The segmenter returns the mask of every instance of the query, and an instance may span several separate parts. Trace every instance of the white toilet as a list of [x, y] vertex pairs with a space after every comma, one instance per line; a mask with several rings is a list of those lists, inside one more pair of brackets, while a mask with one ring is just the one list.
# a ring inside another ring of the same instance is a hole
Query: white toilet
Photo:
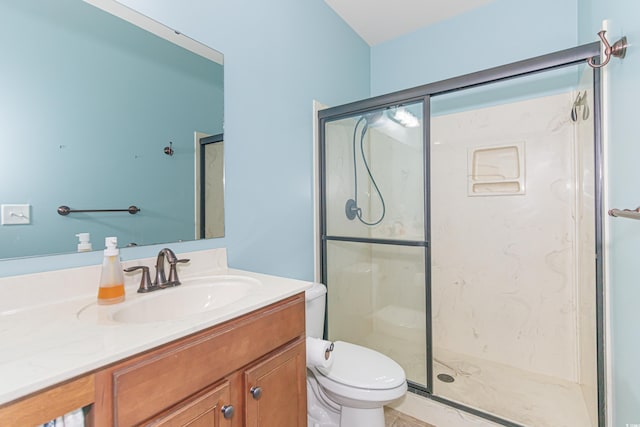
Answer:
[[[318, 367], [307, 367], [308, 418], [308, 427], [385, 427], [383, 406], [403, 396], [407, 390], [405, 373], [401, 366], [385, 355], [364, 347], [336, 340], [332, 354], [333, 362], [328, 368]], [[314, 284], [313, 288], [306, 290], [306, 332], [308, 337], [323, 338], [326, 287], [322, 284]]]

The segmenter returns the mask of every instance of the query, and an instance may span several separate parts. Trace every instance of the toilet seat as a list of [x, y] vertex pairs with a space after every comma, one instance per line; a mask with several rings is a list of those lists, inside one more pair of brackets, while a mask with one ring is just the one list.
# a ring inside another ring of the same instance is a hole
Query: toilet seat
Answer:
[[333, 355], [333, 363], [328, 367], [317, 367], [317, 371], [325, 378], [345, 386], [370, 390], [386, 390], [398, 387], [405, 383], [405, 373], [401, 366], [390, 358], [378, 352], [368, 348], [353, 344], [340, 341], [335, 341]]
[[334, 345], [333, 364], [328, 368], [317, 367], [313, 368], [317, 381], [328, 395], [339, 404], [361, 408], [375, 408], [401, 397], [407, 392], [407, 385], [404, 371], [395, 361], [380, 353], [370, 349], [353, 344], [337, 341]]

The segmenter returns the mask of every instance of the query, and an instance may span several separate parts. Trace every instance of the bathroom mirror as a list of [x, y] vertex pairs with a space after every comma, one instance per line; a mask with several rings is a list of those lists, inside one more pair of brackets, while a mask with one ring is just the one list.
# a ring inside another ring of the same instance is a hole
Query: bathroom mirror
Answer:
[[[3, 206], [0, 230], [0, 259], [73, 252], [77, 250], [77, 233], [90, 233], [93, 250], [101, 250], [106, 236], [118, 236], [119, 247], [191, 240], [206, 237], [221, 237], [224, 233], [222, 140], [223, 128], [223, 55], [112, 0], [12, 0], [0, 2], [0, 79], [4, 87], [0, 104], [0, 183], [0, 202]], [[74, 212], [64, 216], [58, 213], [59, 206], [67, 206], [73, 210], [125, 210], [121, 212]], [[215, 150], [200, 150], [200, 140], [216, 146]], [[126, 211], [132, 204], [141, 210], [135, 215]]]

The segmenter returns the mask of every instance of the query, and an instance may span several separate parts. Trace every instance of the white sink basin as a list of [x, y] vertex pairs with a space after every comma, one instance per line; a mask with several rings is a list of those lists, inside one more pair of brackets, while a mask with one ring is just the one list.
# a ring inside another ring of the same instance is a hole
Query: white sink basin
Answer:
[[241, 299], [257, 289], [261, 285], [260, 281], [252, 278], [237, 276], [223, 275], [219, 276], [211, 276], [184, 280], [181, 286], [159, 290], [145, 294], [136, 294], [124, 302], [113, 306], [103, 306], [87, 307], [78, 314], [78, 318], [87, 317], [94, 317], [90, 313], [96, 310], [101, 311], [98, 316], [119, 323], [143, 323], [163, 321], [176, 319], [217, 309], [233, 303]]

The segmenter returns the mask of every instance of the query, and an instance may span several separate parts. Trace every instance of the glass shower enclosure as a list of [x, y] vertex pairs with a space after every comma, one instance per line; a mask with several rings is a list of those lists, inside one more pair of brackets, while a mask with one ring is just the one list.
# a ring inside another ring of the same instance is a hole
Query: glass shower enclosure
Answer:
[[322, 280], [328, 287], [327, 338], [360, 344], [388, 355], [404, 368], [411, 391], [507, 426], [590, 427], [604, 426], [604, 391], [601, 232], [601, 165], [599, 72], [587, 66], [585, 59], [599, 54], [597, 43], [322, 111], [320, 115], [321, 258]]

